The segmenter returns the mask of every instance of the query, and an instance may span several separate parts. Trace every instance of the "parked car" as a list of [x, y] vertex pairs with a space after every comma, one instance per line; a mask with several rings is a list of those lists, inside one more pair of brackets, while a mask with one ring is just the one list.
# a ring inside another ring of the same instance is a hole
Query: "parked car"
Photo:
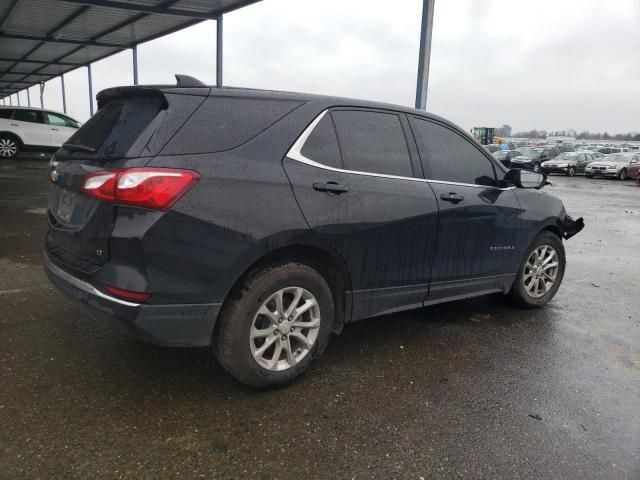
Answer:
[[546, 161], [541, 164], [541, 169], [545, 174], [558, 173], [573, 177], [576, 173], [583, 173], [587, 164], [594, 161], [594, 160], [591, 154], [586, 152], [567, 152], [561, 154], [552, 160]]
[[595, 162], [596, 161], [603, 159], [605, 156], [605, 155], [599, 152], [590, 152]]
[[596, 161], [588, 164], [585, 169], [585, 176], [590, 178], [594, 176], [600, 176], [624, 180], [637, 176], [640, 171], [640, 154], [630, 153], [618, 153], [605, 156], [602, 160]]
[[522, 168], [532, 170], [535, 172], [539, 172], [543, 162], [554, 158], [559, 154], [556, 146], [552, 148], [528, 148], [520, 149], [521, 155], [511, 159], [510, 167], [514, 168]]
[[521, 152], [518, 150], [500, 150], [492, 153], [493, 157], [497, 160], [501, 162], [504, 166], [508, 168], [510, 167], [511, 159], [521, 155]]
[[105, 90], [97, 95], [99, 111], [52, 156], [50, 171], [52, 185], [47, 214], [49, 225], [45, 243], [45, 272], [59, 289], [119, 323], [131, 335], [165, 346], [212, 346], [223, 367], [241, 382], [260, 388], [284, 384], [301, 375], [323, 353], [332, 332], [339, 333], [345, 322], [492, 292], [508, 294], [524, 307], [542, 307], [556, 294], [566, 269], [563, 241], [580, 231], [584, 223], [568, 216], [560, 199], [537, 190], [545, 184], [545, 176], [522, 170], [506, 170], [463, 130], [442, 118], [418, 110], [358, 100], [259, 90], [207, 87], [192, 80], [193, 87], [122, 87]]
[[64, 114], [55, 111], [23, 107], [10, 107], [0, 106], [0, 158], [13, 158], [22, 150], [45, 151], [56, 150], [72, 135], [76, 132], [80, 125], [79, 122]]

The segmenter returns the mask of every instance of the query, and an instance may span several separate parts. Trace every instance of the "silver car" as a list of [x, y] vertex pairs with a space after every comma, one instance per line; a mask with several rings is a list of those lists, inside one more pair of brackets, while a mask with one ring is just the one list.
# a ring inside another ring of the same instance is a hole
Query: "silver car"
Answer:
[[636, 178], [640, 171], [640, 154], [632, 153], [617, 153], [607, 155], [601, 160], [589, 163], [585, 168], [585, 176], [589, 178], [596, 176], [600, 176], [624, 180], [628, 178]]

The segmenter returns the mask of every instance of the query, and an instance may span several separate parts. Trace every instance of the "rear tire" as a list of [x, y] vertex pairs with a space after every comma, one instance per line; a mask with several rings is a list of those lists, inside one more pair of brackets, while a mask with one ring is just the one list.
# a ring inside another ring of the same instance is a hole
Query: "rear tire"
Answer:
[[20, 151], [20, 143], [18, 139], [14, 135], [8, 134], [0, 134], [0, 159], [14, 159]]
[[627, 173], [626, 169], [623, 168], [618, 175], [618, 180], [625, 181], [627, 177]]
[[[306, 372], [327, 346], [331, 334], [334, 316], [334, 305], [331, 290], [325, 279], [315, 270], [300, 262], [265, 267], [252, 273], [224, 304], [213, 339], [214, 352], [220, 363], [232, 376], [245, 385], [258, 388], [271, 388], [288, 384]], [[296, 319], [295, 311], [315, 303], [309, 308]], [[293, 305], [299, 292], [298, 302]]]
[[560, 237], [548, 231], [544, 231], [535, 238], [529, 248], [519, 268], [516, 278], [508, 295], [519, 305], [525, 308], [538, 308], [547, 304], [554, 296], [560, 286], [564, 275], [566, 260], [564, 248]]

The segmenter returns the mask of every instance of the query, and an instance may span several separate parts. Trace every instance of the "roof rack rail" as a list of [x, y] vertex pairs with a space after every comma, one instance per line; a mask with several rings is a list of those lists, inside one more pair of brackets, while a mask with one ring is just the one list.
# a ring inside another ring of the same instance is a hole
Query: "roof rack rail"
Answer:
[[191, 76], [179, 74], [175, 74], [176, 79], [178, 87], [204, 87], [207, 85], [195, 78]]

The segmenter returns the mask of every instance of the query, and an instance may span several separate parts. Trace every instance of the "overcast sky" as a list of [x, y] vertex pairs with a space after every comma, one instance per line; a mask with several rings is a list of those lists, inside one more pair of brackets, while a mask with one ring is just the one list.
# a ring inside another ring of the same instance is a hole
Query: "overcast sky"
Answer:
[[[436, 0], [430, 76], [427, 109], [465, 127], [511, 125], [516, 131], [534, 128], [606, 131], [613, 134], [640, 130], [640, 0]], [[299, 91], [362, 98], [413, 106], [414, 102], [422, 0], [267, 0], [224, 16], [224, 80], [226, 85]], [[206, 22], [166, 37], [139, 46], [140, 83], [174, 82], [173, 73], [189, 74], [211, 84], [215, 83], [215, 22]], [[93, 65], [94, 93], [106, 87], [132, 83], [131, 52], [124, 52]], [[70, 115], [84, 121], [89, 116], [86, 68], [65, 75]], [[47, 83], [44, 106], [61, 110], [59, 79]], [[37, 88], [31, 88], [32, 101], [38, 96]]]

